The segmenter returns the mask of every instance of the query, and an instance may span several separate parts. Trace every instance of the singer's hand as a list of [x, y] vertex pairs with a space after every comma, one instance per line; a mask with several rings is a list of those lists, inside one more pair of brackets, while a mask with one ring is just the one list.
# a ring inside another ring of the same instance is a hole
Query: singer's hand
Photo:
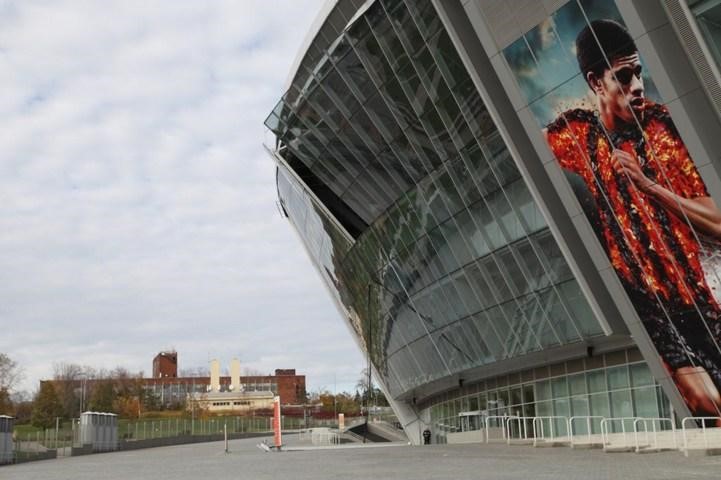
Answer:
[[615, 172], [619, 175], [626, 175], [638, 189], [645, 192], [657, 183], [650, 179], [644, 174], [638, 161], [634, 156], [625, 151], [616, 148], [612, 153], [612, 166]]

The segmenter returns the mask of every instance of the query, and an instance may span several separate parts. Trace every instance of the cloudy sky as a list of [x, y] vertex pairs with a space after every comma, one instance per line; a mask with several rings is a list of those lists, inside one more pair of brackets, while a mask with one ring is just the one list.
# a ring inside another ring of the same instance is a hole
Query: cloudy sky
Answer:
[[0, 350], [16, 360], [26, 372], [21, 388], [33, 393], [39, 379], [51, 376], [54, 362], [71, 362], [109, 369], [119, 366], [149, 374], [153, 356], [161, 349], [176, 348], [181, 369], [206, 366], [209, 358], [218, 357], [224, 365], [237, 356], [245, 367], [269, 373], [276, 368], [295, 368], [306, 375], [310, 388], [351, 389], [365, 364], [291, 228], [277, 211], [273, 164], [260, 145], [271, 139], [261, 124], [281, 94], [293, 59], [323, 1], [319, 0], [103, 1], [0, 0], [0, 237]]

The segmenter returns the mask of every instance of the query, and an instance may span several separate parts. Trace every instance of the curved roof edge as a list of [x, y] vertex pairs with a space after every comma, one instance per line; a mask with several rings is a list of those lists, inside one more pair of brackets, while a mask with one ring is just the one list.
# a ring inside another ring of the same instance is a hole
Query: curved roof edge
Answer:
[[305, 56], [307, 51], [315, 39], [326, 20], [337, 4], [340, 0], [326, 0], [315, 19], [302, 43], [294, 60], [285, 83], [285, 92], [289, 89]]

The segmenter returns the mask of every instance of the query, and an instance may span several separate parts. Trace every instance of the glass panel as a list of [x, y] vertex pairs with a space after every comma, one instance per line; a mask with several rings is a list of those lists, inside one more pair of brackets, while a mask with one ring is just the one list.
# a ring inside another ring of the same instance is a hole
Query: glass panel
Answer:
[[[607, 392], [602, 394], [590, 395], [589, 394], [590, 415], [595, 416], [600, 416], [610, 418], [611, 415]], [[598, 427], [594, 424], [593, 433], [600, 433], [600, 421]]]
[[542, 402], [536, 402], [536, 412], [538, 416], [553, 416], [553, 403], [550, 401], [546, 401]]
[[567, 397], [562, 399], [556, 399], [553, 401], [554, 411], [554, 416], [566, 417], [564, 418], [560, 418], [554, 419], [555, 431], [562, 435], [567, 431], [567, 420], [571, 415], [569, 399]]
[[381, 85], [394, 78], [394, 74], [383, 53], [378, 43], [373, 35], [368, 35], [356, 45], [356, 53], [377, 85]]
[[530, 403], [535, 401], [534, 390], [533, 386], [532, 384], [528, 384], [523, 386], [523, 399], [524, 403]]
[[[656, 387], [648, 387], [646, 388], [636, 389], [632, 391], [634, 406], [634, 412], [635, 416], [650, 418], [657, 418], [660, 416], [657, 403]], [[651, 430], [651, 426], [649, 425], [648, 429]]]
[[561, 378], [556, 378], [551, 381], [553, 394], [553, 398], [568, 396], [567, 379], [566, 377], [559, 377]]
[[356, 95], [362, 102], [368, 99], [376, 90], [371, 81], [371, 80], [359, 58], [352, 50], [348, 54], [337, 63], [336, 67], [339, 73], [350, 87], [351, 87]]
[[630, 392], [627, 390], [611, 392], [610, 393], [611, 411], [611, 415], [616, 418], [629, 417], [633, 417], [633, 411]]
[[556, 289], [561, 296], [565, 307], [573, 319], [575, 324], [584, 336], [591, 336], [598, 335], [603, 333], [600, 323], [596, 319], [585, 297], [582, 293], [578, 283], [574, 280], [560, 284]]
[[439, 69], [449, 86], [452, 88], [466, 81], [469, 77], [466, 70], [457, 54], [457, 52], [445, 30], [442, 30], [435, 36], [429, 40], [428, 45], [429, 50], [437, 62]]
[[591, 371], [586, 373], [588, 382], [589, 393], [604, 392], [607, 390], [605, 370], [597, 370], [595, 371]]
[[506, 407], [510, 405], [509, 400], [509, 394], [508, 390], [504, 389], [498, 391], [498, 395], [499, 407], [502, 406], [506, 406]]
[[706, 41], [713, 58], [718, 66], [721, 66], [721, 3], [697, 0], [689, 0], [688, 3], [697, 19], [697, 23]]
[[654, 380], [646, 364], [635, 364], [629, 366], [631, 377], [631, 383], [633, 387], [645, 386], [654, 384]]
[[612, 390], [626, 388], [628, 388], [629, 384], [628, 370], [627, 366], [623, 366], [617, 367], [607, 369], [609, 385], [609, 389]]
[[511, 405], [518, 405], [523, 403], [522, 398], [522, 394], [521, 387], [515, 387], [510, 390], [510, 395]]
[[577, 395], [586, 393], [586, 383], [585, 374], [579, 374], [577, 375], [573, 375], [568, 377], [568, 381], [571, 395]]
[[408, 10], [403, 5], [401, 1], [398, 7], [389, 12], [389, 16], [406, 51], [412, 54], [423, 46], [424, 42]]
[[[587, 396], [581, 396], [579, 397], [572, 397], [571, 402], [572, 416], [588, 416], [590, 410], [589, 401]], [[586, 422], [581, 421], [574, 423], [574, 433], [587, 433]], [[583, 431], [581, 431], [576, 427], [581, 427], [582, 425]]]

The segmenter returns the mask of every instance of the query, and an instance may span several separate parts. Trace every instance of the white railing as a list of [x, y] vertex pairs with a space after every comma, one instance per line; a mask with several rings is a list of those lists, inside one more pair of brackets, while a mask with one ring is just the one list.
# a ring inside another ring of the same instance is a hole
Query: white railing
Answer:
[[[544, 441], [567, 440], [571, 447], [587, 442], [589, 445], [600, 444], [605, 451], [615, 448], [638, 452], [649, 450], [681, 450], [688, 454], [689, 448], [721, 449], [721, 417], [686, 417], [681, 422], [683, 443], [681, 445], [675, 422], [669, 418], [657, 417], [651, 418], [631, 417], [575, 416], [569, 418], [561, 416], [544, 416], [528, 417], [504, 415], [484, 417], [480, 428], [486, 431], [479, 436], [487, 443], [498, 442], [510, 444], [533, 440], [533, 445], [537, 446]], [[597, 421], [600, 426], [600, 434], [593, 432]], [[578, 434], [581, 425], [585, 426], [585, 432]], [[566, 435], [562, 434], [563, 428], [561, 424], [566, 428]], [[497, 432], [498, 436], [492, 436], [493, 432]]]
[[706, 421], [710, 420], [714, 421], [718, 424], [721, 424], [721, 417], [687, 417], [682, 420], [682, 432], [684, 445], [683, 447], [685, 452], [687, 453], [689, 449], [689, 440], [687, 430], [687, 422], [692, 420], [695, 421], [700, 421], [701, 425], [701, 435], [703, 439], [703, 447], [708, 450], [709, 446], [708, 429], [706, 426]]
[[605, 418], [601, 420], [601, 433], [604, 452], [611, 446], [611, 440], [610, 433], [618, 433], [616, 432], [608, 432], [608, 425], [620, 422], [621, 426], [621, 435], [623, 442], [623, 448], [630, 448], [627, 435], [631, 432], [627, 432], [626, 423], [627, 421], [634, 422], [638, 417], [616, 417], [614, 418]]
[[568, 425], [568, 430], [570, 439], [570, 443], [571, 447], [572, 447], [578, 443], [575, 439], [574, 428], [574, 423], [585, 419], [586, 427], [586, 436], [589, 444], [593, 444], [592, 421], [597, 420], [601, 421], [606, 417], [600, 416], [574, 416], [569, 418]]
[[[568, 418], [563, 416], [540, 416], [536, 417], [533, 417], [533, 437], [534, 435], [533, 445], [537, 446], [539, 440], [549, 440], [553, 441], [562, 437], [558, 433], [558, 429], [554, 427], [556, 420], [562, 420], [562, 424], [566, 427], [566, 433], [563, 437], [570, 435], [570, 430], [568, 430]], [[548, 423], [550, 436], [546, 436], [545, 424], [547, 420]]]
[[311, 441], [313, 445], [322, 446], [336, 445], [340, 443], [340, 439], [337, 431], [329, 428], [312, 428], [311, 431]]
[[[506, 423], [510, 417], [506, 415], [501, 416], [487, 416], [485, 419], [485, 437], [486, 443], [490, 443], [492, 440], [495, 441], [499, 440], [505, 442], [507, 437], [506, 433]], [[490, 436], [490, 430], [493, 428], [499, 428], [502, 433], [502, 439], [491, 439]], [[490, 426], [495, 422], [500, 423], [500, 427], [494, 427]]]
[[[658, 449], [662, 448], [659, 443], [659, 435], [657, 429], [657, 424], [660, 428], [663, 424], [669, 423], [671, 432], [673, 449], [677, 449], [678, 448], [675, 425], [672, 419], [668, 418], [638, 418], [633, 422], [635, 450], [637, 453], [641, 451], [641, 446], [639, 442], [639, 434], [638, 425], [642, 422], [644, 429], [646, 446], [649, 448]], [[649, 437], [648, 424], [651, 421], [652, 429], [653, 446], [651, 445]]]
[[[528, 440], [528, 421], [533, 422], [533, 417], [509, 416], [505, 424], [506, 431], [505, 436], [507, 444], [510, 444], [512, 440], [516, 439], [519, 440]], [[514, 436], [512, 428], [514, 424], [517, 425], [518, 436], [516, 437]]]

